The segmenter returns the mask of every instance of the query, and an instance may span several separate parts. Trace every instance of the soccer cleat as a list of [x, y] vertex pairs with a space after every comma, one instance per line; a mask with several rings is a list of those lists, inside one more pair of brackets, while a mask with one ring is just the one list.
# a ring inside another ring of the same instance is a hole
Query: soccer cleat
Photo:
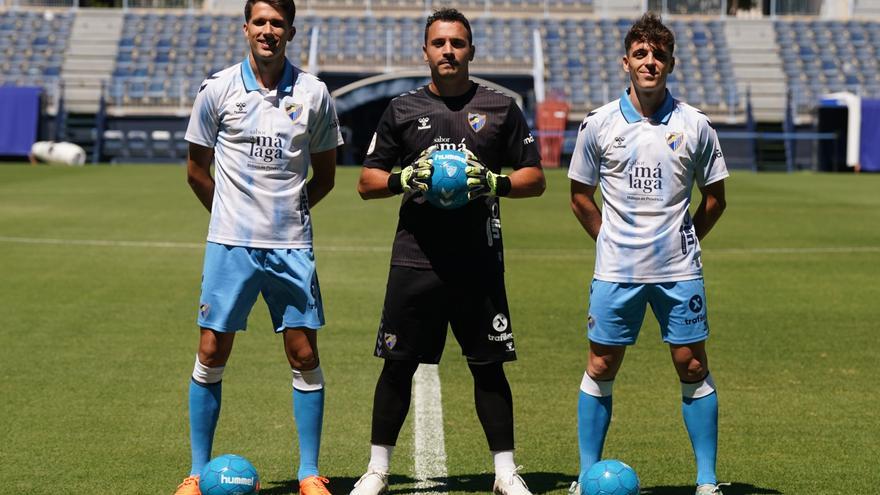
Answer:
[[187, 476], [183, 481], [177, 488], [174, 495], [201, 495], [199, 487], [199, 476], [195, 475]]
[[580, 485], [581, 484], [574, 480], [568, 490], [568, 494], [571, 495], [580, 495]]
[[384, 493], [388, 490], [388, 473], [370, 470], [362, 476], [360, 478], [355, 484], [353, 489], [350, 493], [350, 495], [380, 495]]
[[493, 493], [497, 495], [532, 495], [523, 479], [518, 473], [522, 466], [518, 466], [517, 468], [508, 474], [503, 475], [500, 477], [496, 476], [493, 487]]
[[696, 490], [695, 495], [723, 495], [721, 490], [721, 486], [729, 486], [731, 483], [721, 483], [717, 484], [704, 484], [697, 486]]
[[331, 495], [331, 494], [325, 485], [330, 481], [326, 478], [312, 475], [301, 480], [299, 484], [299, 495]]

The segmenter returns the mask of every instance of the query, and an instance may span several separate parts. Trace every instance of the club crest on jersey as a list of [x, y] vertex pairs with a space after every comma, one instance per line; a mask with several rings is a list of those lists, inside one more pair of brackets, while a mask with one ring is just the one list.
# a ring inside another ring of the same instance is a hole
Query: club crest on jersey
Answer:
[[384, 333], [384, 342], [387, 349], [391, 350], [396, 346], [397, 340], [397, 336], [393, 334], [388, 333]]
[[676, 151], [680, 148], [683, 143], [684, 138], [684, 134], [681, 132], [671, 132], [666, 134], [666, 141], [671, 150]]
[[467, 119], [470, 126], [475, 132], [479, 132], [486, 124], [486, 114], [468, 113]]
[[296, 103], [290, 103], [285, 105], [285, 111], [289, 116], [292, 122], [296, 122], [300, 118], [302, 114], [304, 109], [304, 105]]

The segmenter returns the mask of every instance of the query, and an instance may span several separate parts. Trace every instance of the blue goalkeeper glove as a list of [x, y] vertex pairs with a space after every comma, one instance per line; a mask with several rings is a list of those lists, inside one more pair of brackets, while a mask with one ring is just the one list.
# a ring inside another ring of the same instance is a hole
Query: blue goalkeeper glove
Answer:
[[468, 166], [466, 168], [467, 182], [469, 190], [467, 199], [471, 200], [481, 196], [504, 196], [508, 195], [511, 189], [511, 182], [508, 176], [501, 174], [497, 174], [491, 171], [477, 159], [475, 155], [468, 150], [467, 155]]
[[390, 191], [396, 194], [413, 191], [424, 192], [430, 189], [433, 170], [433, 161], [430, 157], [431, 153], [436, 150], [436, 146], [432, 146], [422, 152], [418, 158], [412, 164], [405, 167], [398, 173], [390, 174], [388, 182], [388, 187]]

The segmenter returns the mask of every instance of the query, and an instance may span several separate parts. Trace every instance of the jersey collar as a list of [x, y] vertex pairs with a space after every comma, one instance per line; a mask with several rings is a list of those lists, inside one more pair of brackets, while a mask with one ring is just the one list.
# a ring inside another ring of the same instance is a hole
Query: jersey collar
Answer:
[[[258, 91], [262, 88], [256, 79], [249, 62], [249, 57], [246, 57], [241, 65], [241, 75], [245, 89], [249, 92], [254, 91]], [[279, 93], [292, 93], [295, 74], [294, 68], [285, 56], [284, 63], [284, 71], [277, 88]]]
[[[622, 114], [627, 122], [631, 124], [641, 121], [643, 117], [634, 107], [629, 97], [630, 89], [628, 88], [621, 94], [619, 106]], [[657, 112], [650, 117], [651, 121], [667, 124], [674, 108], [674, 100], [667, 88], [665, 92], [665, 97], [663, 102]]]

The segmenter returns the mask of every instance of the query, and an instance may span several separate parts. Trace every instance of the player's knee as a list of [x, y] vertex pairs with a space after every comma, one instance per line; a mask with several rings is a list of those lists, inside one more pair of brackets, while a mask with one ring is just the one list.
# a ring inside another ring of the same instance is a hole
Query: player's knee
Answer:
[[677, 371], [682, 382], [693, 382], [703, 380], [708, 373], [708, 371], [702, 362], [696, 359], [692, 359], [677, 366]]
[[392, 360], [388, 359], [384, 362], [381, 378], [392, 383], [411, 383], [413, 377], [419, 365], [417, 361]]
[[507, 380], [503, 368], [503, 363], [499, 362], [490, 362], [488, 363], [469, 363], [468, 365], [476, 385], [482, 388], [496, 388], [507, 384]]
[[292, 368], [298, 370], [311, 370], [317, 368], [319, 364], [318, 358], [312, 349], [298, 349], [289, 353], [289, 362]]
[[610, 380], [614, 379], [618, 368], [613, 360], [608, 357], [610, 356], [596, 356], [594, 355], [589, 359], [587, 373], [593, 378], [599, 380]]

